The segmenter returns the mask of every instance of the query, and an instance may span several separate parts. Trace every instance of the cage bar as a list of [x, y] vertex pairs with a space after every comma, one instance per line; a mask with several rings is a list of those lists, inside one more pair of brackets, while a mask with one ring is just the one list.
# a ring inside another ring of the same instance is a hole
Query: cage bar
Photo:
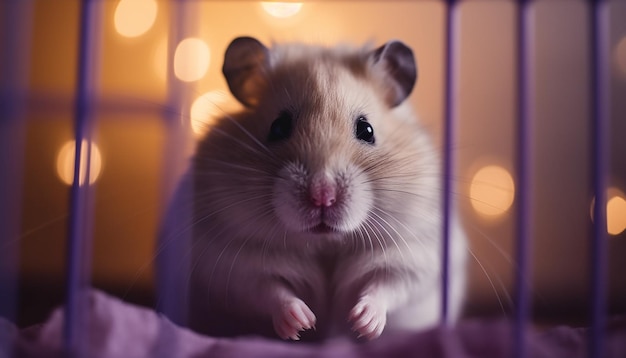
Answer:
[[[185, 224], [185, 229], [180, 229], [176, 223], [188, 222], [191, 215], [190, 200], [182, 200], [179, 206], [164, 216], [165, 220], [172, 220], [163, 226], [163, 228], [175, 227], [174, 232], [160, 233], [165, 237], [160, 237], [157, 246], [159, 250], [157, 262], [157, 310], [163, 313], [179, 325], [184, 326], [188, 325], [187, 298], [187, 282], [180, 282], [177, 272], [190, 272], [190, 263], [191, 231]], [[190, 115], [188, 115], [189, 99], [194, 91], [193, 84], [184, 84], [176, 78], [171, 65], [167, 71], [168, 84], [167, 103], [168, 110], [162, 115], [168, 130], [168, 135], [163, 154], [165, 163], [163, 173], [166, 180], [162, 184], [165, 195], [165, 205], [171, 193], [183, 198], [191, 198], [192, 192], [192, 180], [185, 181], [186, 185], [177, 187], [178, 183], [174, 182], [185, 169], [181, 164], [190, 140], [189, 135]], [[168, 36], [168, 63], [173, 64], [176, 45], [186, 38], [197, 34], [198, 24], [195, 19], [198, 12], [199, 2], [191, 1], [179, 1], [171, 4], [169, 19], [170, 23], [170, 30]]]
[[[25, 124], [27, 83], [30, 61], [33, 3], [28, 0], [7, 0], [2, 6], [0, 17], [0, 61], [3, 65], [0, 69], [0, 316], [11, 321], [15, 320], [18, 307], [18, 279], [23, 177], [23, 167], [25, 147]], [[10, 356], [12, 352], [9, 343], [5, 341], [7, 335], [0, 334], [0, 355], [5, 354]]]
[[531, 98], [532, 94], [531, 77], [534, 73], [532, 66], [532, 56], [531, 51], [533, 43], [531, 18], [532, 14], [529, 0], [519, 0], [517, 14], [517, 36], [516, 40], [517, 52], [517, 111], [516, 115], [517, 125], [516, 137], [517, 143], [516, 163], [517, 189], [516, 197], [518, 201], [516, 214], [515, 261], [516, 265], [515, 276], [515, 290], [514, 297], [515, 307], [513, 331], [513, 355], [517, 358], [524, 358], [528, 354], [526, 345], [527, 327], [530, 317], [531, 305], [530, 292], [531, 266], [531, 235], [533, 228], [531, 209], [532, 209], [532, 118], [531, 113], [532, 107]]
[[443, 186], [442, 209], [443, 218], [442, 227], [442, 268], [441, 321], [444, 326], [448, 326], [449, 318], [450, 243], [452, 212], [453, 208], [452, 195], [455, 157], [453, 153], [452, 146], [456, 138], [455, 134], [456, 118], [455, 108], [457, 83], [458, 77], [455, 69], [455, 61], [458, 55], [456, 45], [458, 38], [457, 0], [448, 0], [445, 15], [445, 80], [443, 138]]
[[[99, 69], [100, 24], [101, 4], [99, 0], [83, 0], [80, 5], [77, 79], [74, 110], [75, 150], [74, 177], [70, 195], [70, 205], [69, 232], [67, 248], [66, 294], [64, 330], [64, 350], [71, 356], [85, 356], [86, 336], [84, 320], [85, 303], [81, 293], [89, 285], [93, 216], [93, 195], [91, 185], [89, 184], [91, 140], [94, 117], [94, 102], [97, 90], [96, 80]], [[82, 151], [87, 152], [85, 164], [80, 162]], [[81, 173], [84, 173], [84, 180], [81, 185]]]
[[590, 73], [591, 111], [590, 115], [592, 152], [591, 161], [593, 190], [595, 198], [593, 209], [593, 233], [591, 239], [590, 270], [590, 300], [591, 326], [589, 340], [588, 356], [592, 358], [604, 357], [604, 332], [606, 321], [606, 316], [607, 265], [607, 214], [606, 210], [607, 196], [607, 177], [609, 158], [609, 146], [610, 108], [608, 88], [609, 82], [608, 56], [610, 45], [608, 6], [607, 2], [603, 0], [592, 0], [588, 9], [591, 53], [589, 60], [590, 64]]

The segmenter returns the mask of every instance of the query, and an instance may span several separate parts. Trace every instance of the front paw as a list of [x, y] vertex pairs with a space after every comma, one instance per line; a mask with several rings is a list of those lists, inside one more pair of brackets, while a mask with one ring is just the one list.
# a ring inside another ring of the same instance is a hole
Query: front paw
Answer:
[[316, 318], [315, 316], [308, 306], [301, 300], [296, 298], [293, 298], [283, 303], [274, 314], [272, 318], [275, 331], [280, 338], [284, 339], [299, 340], [300, 338], [300, 332], [308, 329], [315, 328]]
[[350, 312], [349, 317], [349, 322], [351, 322], [353, 331], [357, 333], [359, 338], [363, 337], [368, 340], [372, 340], [379, 337], [381, 335], [386, 324], [386, 309], [383, 303], [373, 297], [367, 295], [362, 297]]

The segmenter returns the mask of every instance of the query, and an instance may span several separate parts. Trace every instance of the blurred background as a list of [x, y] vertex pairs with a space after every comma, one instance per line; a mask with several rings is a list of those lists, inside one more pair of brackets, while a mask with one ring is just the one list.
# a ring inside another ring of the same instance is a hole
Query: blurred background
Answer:
[[[207, 1], [103, 0], [97, 2], [99, 27], [93, 53], [96, 61], [91, 167], [89, 186], [93, 195], [93, 233], [91, 271], [93, 285], [128, 301], [150, 306], [155, 303], [153, 270], [156, 236], [161, 218], [177, 179], [184, 170], [196, 141], [219, 113], [240, 108], [229, 92], [221, 71], [224, 51], [233, 38], [247, 34], [267, 43], [289, 41], [329, 44], [343, 43], [379, 45], [391, 39], [400, 39], [414, 49], [419, 67], [418, 85], [410, 98], [423, 122], [440, 145], [444, 109], [445, 1], [314, 1], [283, 3], [252, 1]], [[21, 2], [24, 17], [16, 20], [9, 10], [15, 1], [0, 2], [0, 21], [4, 32], [0, 48], [7, 48], [9, 41], [17, 41], [17, 53], [3, 53], [0, 64], [5, 102], [10, 98], [7, 84], [19, 83], [22, 105], [18, 121], [2, 121], [2, 138], [11, 140], [12, 149], [2, 154], [13, 166], [1, 173], [5, 201], [1, 204], [5, 225], [16, 225], [15, 235], [0, 238], [0, 247], [9, 263], [3, 267], [5, 277], [17, 277], [17, 311], [14, 318], [22, 327], [44, 320], [52, 308], [63, 303], [70, 186], [74, 179], [74, 106], [77, 71], [80, 3], [75, 0]], [[533, 163], [532, 180], [533, 243], [532, 290], [537, 323], [587, 324], [592, 193], [590, 171], [590, 88], [589, 1], [535, 1], [531, 5], [532, 74]], [[465, 0], [459, 3], [459, 18], [456, 103], [458, 134], [453, 150], [457, 158], [454, 196], [471, 240], [470, 285], [467, 316], [511, 316], [515, 199], [516, 19], [516, 1]], [[608, 1], [608, 8], [611, 134], [610, 186], [608, 192], [609, 299], [611, 313], [626, 313], [626, 140], [626, 1]]]

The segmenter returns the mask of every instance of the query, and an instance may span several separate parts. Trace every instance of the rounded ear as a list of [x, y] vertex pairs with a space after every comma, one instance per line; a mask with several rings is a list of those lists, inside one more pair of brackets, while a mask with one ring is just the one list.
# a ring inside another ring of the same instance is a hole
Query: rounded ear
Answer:
[[412, 50], [403, 43], [399, 41], [390, 41], [374, 51], [369, 55], [373, 58], [374, 67], [378, 70], [384, 72], [385, 83], [388, 87], [388, 92], [387, 99], [390, 106], [395, 107], [404, 101], [410, 94], [417, 80], [417, 67]]
[[266, 86], [266, 80], [264, 74], [268, 64], [268, 50], [262, 43], [255, 39], [250, 37], [238, 37], [230, 43], [226, 51], [222, 71], [227, 81], [230, 90], [235, 97], [246, 107], [252, 107], [258, 104], [259, 97], [261, 92]]

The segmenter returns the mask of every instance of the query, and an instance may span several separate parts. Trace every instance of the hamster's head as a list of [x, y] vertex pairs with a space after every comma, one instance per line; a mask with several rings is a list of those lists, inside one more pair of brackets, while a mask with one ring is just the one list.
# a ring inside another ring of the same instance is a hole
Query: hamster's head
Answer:
[[224, 116], [200, 144], [196, 158], [196, 181], [206, 186], [201, 193], [212, 193], [211, 200], [223, 217], [239, 230], [251, 234], [255, 231], [271, 236], [282, 236], [290, 232], [335, 238], [373, 229], [380, 220], [381, 213], [404, 209], [401, 200], [415, 200], [414, 196], [399, 194], [404, 191], [419, 190], [411, 177], [417, 170], [412, 162], [419, 162], [419, 148], [414, 137], [420, 130], [402, 108], [416, 81], [417, 70], [412, 51], [400, 42], [390, 42], [376, 49], [327, 48], [297, 44], [277, 45], [269, 49], [254, 38], [242, 37], [234, 40], [226, 51], [223, 72], [232, 93], [246, 108], [242, 113]]

